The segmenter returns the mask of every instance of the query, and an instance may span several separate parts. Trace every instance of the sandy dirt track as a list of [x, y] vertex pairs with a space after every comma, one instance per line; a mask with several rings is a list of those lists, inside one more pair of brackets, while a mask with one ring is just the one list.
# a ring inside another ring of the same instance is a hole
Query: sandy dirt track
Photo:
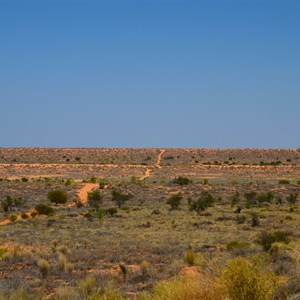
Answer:
[[[165, 151], [163, 148], [158, 155], [157, 160], [155, 166], [158, 169], [162, 168], [161, 167], [161, 163], [162, 155], [163, 155]], [[151, 172], [152, 170], [151, 168], [147, 168], [145, 171], [144, 177], [143, 175], [140, 179], [141, 181], [146, 179], [147, 178], [151, 176]]]
[[99, 184], [93, 183], [87, 183], [79, 190], [78, 190], [77, 194], [80, 202], [81, 202], [82, 205], [86, 206], [87, 204], [88, 197], [88, 193], [95, 189], [99, 188]]

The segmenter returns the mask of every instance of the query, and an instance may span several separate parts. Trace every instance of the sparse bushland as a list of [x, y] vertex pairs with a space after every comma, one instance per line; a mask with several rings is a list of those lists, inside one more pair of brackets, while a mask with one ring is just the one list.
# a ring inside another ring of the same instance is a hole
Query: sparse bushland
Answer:
[[[264, 172], [273, 172], [273, 175], [258, 173], [260, 166], [242, 169], [241, 160], [236, 159], [236, 167], [228, 166], [203, 166], [202, 162], [208, 160], [215, 161], [210, 157], [202, 157], [196, 153], [192, 161], [194, 168], [189, 169], [189, 165], [175, 155], [170, 167], [154, 168], [150, 178], [142, 184], [131, 183], [131, 176], [141, 177], [144, 173], [144, 168], [140, 166], [140, 161], [136, 161], [136, 170], [128, 166], [121, 171], [127, 174], [117, 173], [120, 166], [116, 166], [110, 174], [106, 166], [99, 167], [99, 157], [93, 159], [97, 160], [96, 170], [76, 176], [70, 173], [65, 178], [76, 178], [70, 186], [65, 186], [66, 180], [50, 178], [35, 179], [28, 175], [29, 182], [25, 184], [14, 180], [0, 182], [0, 199], [4, 199], [7, 193], [13, 197], [24, 196], [25, 202], [21, 210], [13, 205], [8, 213], [1, 210], [1, 221], [4, 225], [11, 214], [18, 215], [18, 221], [1, 227], [0, 234], [1, 247], [7, 251], [0, 258], [1, 277], [0, 281], [1, 291], [6, 299], [11, 299], [17, 289], [35, 292], [35, 299], [126, 299], [180, 299], [198, 300], [203, 299], [231, 299], [221, 276], [233, 258], [240, 256], [252, 262], [257, 256], [261, 262], [256, 262], [262, 271], [271, 272], [272, 276], [276, 276], [280, 285], [268, 299], [281, 300], [294, 297], [299, 291], [299, 231], [297, 226], [300, 220], [298, 201], [291, 205], [288, 200], [288, 195], [300, 192], [299, 188], [291, 178], [291, 185], [278, 185], [278, 177], [299, 178], [298, 169], [294, 175], [291, 163], [282, 174], [276, 174], [277, 168], [263, 168]], [[55, 215], [49, 217], [37, 215], [35, 219], [21, 220], [19, 215], [23, 212], [29, 215], [36, 203], [44, 202], [49, 190], [66, 190], [70, 196], [75, 197], [81, 185], [81, 180], [92, 172], [97, 176], [108, 176], [110, 188], [104, 187], [100, 191], [103, 197], [99, 208], [74, 207], [72, 203], [55, 207]], [[202, 191], [206, 191], [218, 199], [208, 211], [190, 212], [187, 201], [181, 200], [178, 208], [171, 211], [166, 203], [167, 199], [180, 191], [185, 199], [189, 197], [196, 201]], [[261, 231], [271, 233], [278, 230], [287, 232], [291, 243], [272, 242], [270, 250], [264, 251], [262, 244], [257, 245], [256, 241]], [[117, 190], [127, 194], [133, 194], [134, 198], [117, 210], [117, 205], [112, 200], [111, 190]], [[92, 276], [96, 279], [95, 288], [88, 294], [76, 284], [87, 276]], [[179, 174], [193, 179], [193, 184], [179, 186], [169, 182]], [[44, 278], [37, 265], [38, 259], [45, 259], [50, 266], [48, 275]], [[252, 191], [256, 194], [248, 210], [244, 207], [248, 200], [242, 195]], [[31, 253], [32, 258], [12, 249], [16, 243]], [[259, 226], [252, 227], [252, 212], [256, 212], [260, 222]], [[187, 288], [181, 288], [189, 276], [193, 278], [193, 283]], [[209, 185], [203, 185], [201, 180], [205, 176], [209, 176]], [[125, 266], [126, 278], [120, 271], [120, 261]], [[118, 291], [105, 283], [111, 280], [119, 289]], [[208, 171], [195, 177], [196, 172], [204, 167]], [[164, 285], [173, 288], [160, 288], [161, 294], [156, 293], [156, 287]], [[231, 202], [231, 196], [239, 194], [239, 200]], [[182, 165], [183, 171], [176, 170], [178, 161]], [[89, 161], [88, 157], [80, 154], [84, 162]], [[231, 172], [223, 177], [223, 169]], [[238, 179], [238, 184], [233, 184], [232, 178]], [[149, 169], [156, 161], [154, 155]], [[194, 159], [200, 160], [198, 164], [194, 166]], [[237, 174], [239, 170], [243, 172], [242, 178]], [[276, 193], [275, 198], [270, 197], [271, 193]], [[119, 211], [113, 218], [109, 215]], [[191, 251], [187, 250], [187, 245], [191, 245]], [[216, 158], [223, 163], [224, 158]], [[76, 168], [84, 167], [77, 163]], [[239, 287], [245, 282], [238, 282]], [[169, 282], [176, 282], [176, 287]], [[143, 152], [142, 159], [147, 156]], [[199, 292], [195, 293], [194, 286]]]

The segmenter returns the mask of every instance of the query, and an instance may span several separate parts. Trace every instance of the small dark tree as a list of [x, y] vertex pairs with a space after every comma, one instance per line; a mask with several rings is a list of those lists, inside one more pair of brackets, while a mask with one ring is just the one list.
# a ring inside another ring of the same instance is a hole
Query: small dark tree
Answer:
[[88, 202], [89, 206], [96, 208], [99, 208], [100, 204], [102, 203], [102, 199], [103, 197], [99, 190], [93, 190], [95, 191], [88, 192]]
[[266, 193], [262, 193], [258, 195], [257, 194], [257, 198], [256, 196], [258, 202], [260, 203], [267, 202], [271, 203], [274, 198], [275, 198], [275, 194], [272, 192], [268, 192]]
[[256, 227], [259, 226], [260, 222], [259, 214], [255, 212], [253, 212], [252, 214], [251, 212], [252, 227]]
[[68, 178], [65, 183], [65, 186], [70, 186], [72, 184], [72, 180], [69, 178]]
[[201, 195], [198, 199], [194, 200], [191, 198], [188, 199], [188, 203], [189, 205], [190, 211], [196, 211], [199, 215], [200, 211], [203, 211], [209, 207], [213, 206], [214, 202], [216, 201], [214, 197], [208, 192], [206, 191], [202, 191]]
[[236, 192], [235, 194], [230, 197], [231, 206], [233, 207], [234, 205], [238, 204], [241, 200], [240, 201], [240, 196], [239, 192]]
[[66, 203], [68, 199], [68, 195], [65, 191], [59, 190], [51, 190], [47, 195], [47, 197], [49, 200], [57, 205], [58, 204], [62, 204]]
[[293, 193], [289, 194], [286, 198], [286, 200], [287, 200], [289, 204], [293, 205], [296, 204], [298, 196], [298, 193]]
[[171, 206], [171, 210], [173, 210], [177, 209], [182, 199], [182, 195], [180, 192], [176, 194], [171, 196], [167, 201], [166, 203], [170, 205]]
[[95, 176], [92, 176], [89, 180], [88, 178], [88, 182], [91, 183], [96, 183], [97, 179]]
[[113, 190], [112, 193], [112, 201], [114, 201], [120, 209], [121, 207], [121, 206], [127, 202], [127, 201], [133, 197], [131, 194], [127, 194], [120, 192], [122, 191]]
[[249, 206], [249, 207], [253, 205], [256, 205], [257, 203], [257, 193], [253, 191], [249, 192], [244, 193], [244, 198], [245, 198], [247, 202], [247, 206]]
[[10, 196], [5, 196], [7, 197], [3, 200], [1, 200], [1, 204], [2, 208], [5, 212], [8, 212], [11, 208], [13, 205], [13, 198]]
[[14, 205], [14, 206], [19, 208], [20, 207], [24, 204], [24, 201], [22, 197], [17, 197], [13, 199]]
[[5, 199], [1, 200], [1, 205], [3, 210], [6, 212], [10, 211], [13, 206], [19, 208], [23, 205], [24, 202], [22, 197], [18, 197], [14, 198], [8, 195]]

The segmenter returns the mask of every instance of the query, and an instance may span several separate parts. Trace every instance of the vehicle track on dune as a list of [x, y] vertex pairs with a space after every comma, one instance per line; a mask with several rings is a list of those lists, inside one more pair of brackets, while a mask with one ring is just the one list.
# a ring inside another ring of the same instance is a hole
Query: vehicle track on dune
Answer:
[[162, 157], [166, 150], [164, 149], [162, 149], [162, 151], [161, 149], [157, 159], [156, 166], [159, 170], [160, 169], [162, 168], [161, 163], [161, 161]]
[[[165, 149], [161, 149], [159, 154], [158, 155], [156, 162], [154, 167], [158, 169], [162, 169], [161, 162], [162, 157], [166, 150]], [[148, 168], [145, 170], [145, 174], [139, 179], [142, 181], [151, 176], [151, 173], [153, 169], [153, 166], [152, 168]]]

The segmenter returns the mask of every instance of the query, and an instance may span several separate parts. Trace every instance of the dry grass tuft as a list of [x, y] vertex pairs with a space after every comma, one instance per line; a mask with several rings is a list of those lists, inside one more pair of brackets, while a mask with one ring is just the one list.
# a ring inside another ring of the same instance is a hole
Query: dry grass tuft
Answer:
[[210, 274], [202, 273], [197, 273], [191, 272], [191, 274], [177, 276], [169, 280], [160, 282], [154, 287], [153, 292], [141, 298], [141, 299], [146, 300], [219, 300], [223, 299], [222, 292], [218, 284]]
[[271, 299], [276, 287], [276, 278], [274, 274], [263, 269], [265, 268], [259, 262], [252, 260], [244, 258], [239, 257], [229, 261], [227, 266], [224, 270], [221, 277], [221, 283], [223, 287], [226, 294], [233, 300], [266, 300]]

